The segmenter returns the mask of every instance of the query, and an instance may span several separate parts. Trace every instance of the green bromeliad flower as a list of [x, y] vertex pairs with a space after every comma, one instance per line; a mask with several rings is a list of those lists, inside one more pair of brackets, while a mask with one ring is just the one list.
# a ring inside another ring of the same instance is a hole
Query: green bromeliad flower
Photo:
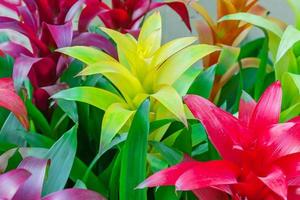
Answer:
[[[100, 151], [107, 149], [111, 141], [122, 128], [131, 123], [131, 119], [139, 105], [148, 97], [151, 104], [150, 117], [152, 121], [168, 118], [174, 119], [181, 122], [187, 126], [187, 121], [184, 106], [182, 100], [182, 92], [174, 88], [174, 83], [188, 71], [194, 63], [213, 52], [218, 51], [220, 48], [209, 45], [192, 45], [196, 41], [196, 37], [187, 37], [173, 40], [161, 46], [162, 27], [160, 14], [157, 12], [145, 20], [139, 36], [137, 40], [129, 34], [123, 34], [107, 28], [102, 28], [103, 31], [110, 36], [117, 46], [119, 61], [102, 51], [89, 47], [79, 46], [63, 48], [58, 51], [77, 59], [86, 64], [86, 68], [81, 71], [79, 75], [84, 76], [100, 74], [107, 78], [115, 87], [119, 91], [119, 95], [110, 91], [93, 87], [76, 87], [62, 91], [54, 95], [53, 98], [58, 99], [73, 100], [87, 103], [106, 111], [102, 123], [102, 131], [100, 141]], [[194, 79], [193, 78], [188, 81], [182, 82], [180, 84], [189, 86]]]

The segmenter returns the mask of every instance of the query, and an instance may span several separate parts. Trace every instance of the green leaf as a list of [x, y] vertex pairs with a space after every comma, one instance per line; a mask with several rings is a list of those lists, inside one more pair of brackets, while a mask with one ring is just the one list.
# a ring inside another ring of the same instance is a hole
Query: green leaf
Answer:
[[223, 46], [223, 48], [220, 54], [220, 55], [216, 69], [216, 74], [219, 75], [223, 75], [236, 63], [240, 53], [240, 48], [233, 47], [229, 46]]
[[218, 22], [233, 20], [238, 20], [246, 22], [254, 25], [258, 27], [262, 28], [271, 32], [279, 37], [283, 36], [282, 35], [282, 31], [280, 27], [275, 23], [262, 16], [254, 15], [256, 14], [244, 13], [235, 13], [237, 14], [233, 14], [227, 15], [218, 20]]
[[121, 104], [116, 103], [118, 104], [112, 104], [106, 111], [104, 115], [102, 123], [102, 127], [100, 143], [100, 152], [102, 155], [102, 151], [106, 149], [107, 151], [107, 148], [110, 144], [115, 135], [117, 134], [130, 118], [134, 113], [135, 111], [128, 110], [128, 109]]
[[120, 200], [133, 200], [135, 199], [140, 200], [147, 199], [146, 190], [147, 189], [139, 190], [134, 189], [139, 183], [145, 179], [146, 175], [146, 170], [147, 142], [149, 131], [149, 119], [150, 103], [147, 99], [139, 108], [136, 113], [133, 120], [132, 125], [129, 131], [127, 139], [122, 150], [121, 170], [120, 179]]
[[25, 103], [28, 113], [28, 114], [32, 121], [33, 120], [35, 127], [40, 131], [38, 132], [44, 133], [44, 134], [49, 136], [51, 133], [51, 128], [47, 120], [44, 116], [34, 104], [29, 100], [28, 99]]
[[254, 96], [256, 100], [258, 100], [264, 90], [264, 84], [267, 71], [266, 73], [266, 71], [268, 60], [268, 54], [269, 52], [268, 45], [269, 39], [268, 41], [268, 36], [266, 33], [266, 38], [264, 41], [264, 43], [261, 50], [260, 51], [259, 55], [260, 61], [259, 68], [257, 72], [257, 77], [255, 85], [255, 89]]
[[44, 184], [43, 191], [43, 196], [60, 190], [64, 188], [70, 174], [73, 164], [75, 157], [77, 146], [77, 124], [73, 128], [68, 131], [53, 145], [44, 157], [51, 160], [51, 164], [49, 168], [48, 177]]
[[124, 100], [120, 97], [112, 93], [105, 90], [93, 87], [88, 87], [85, 86], [81, 87], [76, 87], [61, 91], [52, 96], [52, 98], [57, 99], [61, 99], [73, 101], [77, 101], [89, 104], [94, 106], [102, 110], [106, 110], [111, 104], [116, 103], [124, 103]]
[[150, 144], [160, 153], [162, 157], [168, 164], [168, 165], [172, 166], [177, 164], [183, 160], [183, 153], [180, 152], [176, 150], [169, 147], [163, 143], [161, 142], [152, 141]]
[[174, 114], [177, 118], [179, 120], [187, 126], [187, 122], [186, 118], [182, 101], [182, 99], [175, 89], [169, 86], [164, 86], [160, 88], [159, 88], [157, 92], [151, 95], [151, 97], [152, 97], [162, 104], [168, 111]]
[[199, 67], [199, 66], [196, 65], [190, 68], [179, 77], [173, 85], [173, 86], [177, 92], [178, 92], [180, 96], [182, 96], [186, 95], [189, 89], [195, 80], [202, 71]]
[[211, 67], [201, 73], [196, 79], [190, 88], [188, 92], [188, 94], [195, 94], [201, 96], [205, 98], [209, 98], [214, 82], [215, 75], [215, 71], [216, 67]]
[[297, 0], [287, 0], [287, 1], [290, 6], [292, 10], [295, 15], [295, 21], [297, 22], [295, 22], [297, 29], [300, 29], [300, 11], [299, 13], [300, 7], [300, 2]]
[[74, 123], [77, 123], [78, 121], [78, 115], [77, 106], [75, 102], [67, 101], [62, 99], [58, 99], [57, 102], [58, 106], [65, 112]]
[[279, 62], [282, 57], [298, 42], [300, 41], [300, 31], [293, 27], [294, 26], [289, 25], [285, 31], [284, 32], [281, 39], [278, 49], [276, 57], [276, 62]]

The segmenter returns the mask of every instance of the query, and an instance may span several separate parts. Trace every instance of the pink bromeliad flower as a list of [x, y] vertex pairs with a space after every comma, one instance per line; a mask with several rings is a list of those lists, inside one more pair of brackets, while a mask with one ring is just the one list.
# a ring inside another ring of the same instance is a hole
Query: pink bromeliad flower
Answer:
[[75, 200], [106, 200], [101, 195], [95, 192], [89, 190], [76, 188], [67, 189], [58, 191], [50, 194], [44, 197], [41, 196], [44, 181], [46, 174], [46, 169], [48, 164], [48, 160], [31, 157], [25, 158], [20, 164], [17, 169], [12, 170], [5, 173], [1, 175], [1, 166], [3, 165], [3, 161], [0, 155], [0, 199], [3, 200], [66, 200], [70, 199]]
[[185, 102], [193, 114], [204, 126], [208, 134], [209, 138], [223, 159], [205, 162], [201, 162], [193, 160], [186, 160], [179, 164], [154, 174], [138, 186], [138, 188], [172, 185], [175, 185], [177, 190], [192, 190], [196, 196], [202, 200], [225, 200], [229, 199], [238, 200], [295, 200], [300, 199], [300, 122], [299, 118], [293, 119], [285, 123], [279, 123], [279, 118], [281, 107], [282, 92], [280, 83], [276, 82], [268, 88], [257, 103], [245, 94], [241, 99], [238, 118], [222, 110], [209, 101], [201, 97], [193, 95], [186, 96]]

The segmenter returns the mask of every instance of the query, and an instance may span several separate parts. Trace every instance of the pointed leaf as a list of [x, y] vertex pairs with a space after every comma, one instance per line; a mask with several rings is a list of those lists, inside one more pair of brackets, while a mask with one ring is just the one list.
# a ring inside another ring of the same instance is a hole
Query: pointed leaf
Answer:
[[73, 30], [72, 21], [70, 21], [62, 25], [55, 25], [47, 24], [47, 26], [55, 42], [57, 47], [60, 48], [70, 46], [72, 43], [73, 34]]
[[102, 123], [102, 128], [100, 142], [100, 152], [101, 152], [108, 147], [114, 137], [121, 129], [126, 123], [134, 113], [134, 111], [129, 110], [121, 104], [117, 103], [110, 106], [109, 106], [104, 115]]
[[257, 105], [254, 110], [250, 121], [250, 126], [255, 129], [261, 130], [263, 129], [267, 126], [278, 123], [281, 109], [281, 105], [282, 95], [281, 85], [279, 81], [275, 82], [275, 83], [268, 87], [258, 102]]
[[134, 190], [137, 184], [141, 182], [146, 176], [146, 167], [147, 143], [149, 131], [149, 119], [150, 103], [147, 99], [139, 108], [136, 113], [133, 120], [132, 125], [128, 133], [128, 137], [122, 151], [121, 167], [120, 182], [120, 200], [129, 199], [133, 199], [142, 200], [147, 198], [146, 190]]
[[157, 92], [151, 95], [151, 97], [152, 97], [162, 104], [163, 106], [167, 108], [168, 111], [174, 114], [177, 118], [179, 120], [187, 126], [187, 122], [186, 118], [182, 101], [182, 99], [174, 88], [169, 86], [164, 86], [160, 88], [159, 88]]
[[32, 157], [27, 157], [22, 161], [18, 167], [18, 169], [22, 169], [26, 170], [32, 174], [26, 182], [19, 189], [14, 196], [13, 200], [23, 199], [21, 200], [40, 200], [41, 196], [42, 188], [46, 171], [46, 169], [48, 161], [43, 159], [40, 159]]
[[27, 129], [29, 128], [29, 122], [27, 116], [27, 111], [25, 106], [22, 100], [17, 94], [14, 90], [13, 85], [13, 80], [10, 78], [1, 78], [0, 81], [0, 106], [5, 108], [11, 111], [17, 118], [23, 126]]
[[112, 93], [105, 90], [93, 87], [76, 87], [70, 89], [64, 90], [52, 96], [52, 98], [57, 99], [61, 99], [73, 101], [77, 101], [90, 104], [100, 109], [105, 110], [112, 104], [115, 103], [124, 103], [124, 100], [120, 97]]
[[96, 62], [105, 60], [108, 61], [115, 61], [115, 59], [100, 50], [95, 49], [97, 48], [82, 46], [75, 46], [71, 47], [67, 47], [56, 50], [59, 52], [67, 55], [77, 59], [87, 64], [91, 64], [96, 63]]
[[51, 163], [48, 174], [48, 178], [45, 183], [43, 189], [43, 195], [49, 194], [57, 191], [63, 189], [67, 181], [71, 171], [75, 157], [76, 152], [77, 148], [77, 125], [76, 125], [64, 134], [50, 149], [45, 156], [45, 158], [50, 159]]
[[188, 68], [202, 58], [214, 52], [219, 50], [219, 48], [215, 46], [207, 45], [192, 45], [180, 51], [174, 55], [169, 59], [161, 65], [161, 66], [157, 71], [157, 84], [166, 84], [170, 85], [174, 83]]
[[11, 199], [20, 187], [22, 185], [26, 182], [31, 175], [32, 174], [23, 169], [16, 169], [0, 175], [0, 198], [3, 199]]
[[274, 62], [279, 62], [282, 57], [286, 54], [288, 50], [292, 48], [296, 43], [300, 41], [300, 31], [295, 28], [291, 25], [287, 27], [287, 28], [284, 32], [281, 39], [278, 49], [276, 57], [276, 61]]

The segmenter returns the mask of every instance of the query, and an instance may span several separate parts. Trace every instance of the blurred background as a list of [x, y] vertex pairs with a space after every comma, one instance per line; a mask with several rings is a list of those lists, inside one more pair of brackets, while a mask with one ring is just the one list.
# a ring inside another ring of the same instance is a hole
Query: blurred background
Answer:
[[[172, 39], [184, 36], [197, 35], [195, 31], [191, 33], [188, 31], [184, 24], [175, 13], [171, 9], [167, 7], [160, 8], [163, 19], [163, 26], [164, 24], [163, 33], [163, 43]], [[286, 0], [259, 0], [260, 4], [269, 10], [271, 15], [275, 17], [279, 18], [289, 24], [293, 24], [294, 20], [294, 16], [289, 7]], [[215, 19], [216, 17], [216, 2], [219, 0], [198, 0], [209, 12]], [[195, 20], [201, 20], [201, 17], [190, 9], [191, 24], [193, 28]], [[253, 29], [248, 39], [252, 39], [257, 37], [261, 35], [261, 31]], [[0, 6], [0, 15], [2, 16], [13, 15], [8, 10]], [[108, 4], [110, 4], [111, 0], [103, 0]], [[14, 33], [9, 37], [13, 37]], [[20, 41], [23, 43], [28, 41]], [[2, 29], [0, 32], [4, 31]], [[10, 1], [16, 1], [12, 0]]]
[[[191, 35], [184, 25], [179, 19], [180, 18], [173, 13], [169, 8], [165, 7], [161, 9], [163, 18], [164, 28], [163, 40], [166, 41], [179, 37]], [[270, 11], [270, 15], [279, 18], [289, 24], [293, 24], [294, 20], [294, 16], [289, 7], [286, 0], [259, 0], [260, 4]], [[212, 16], [216, 17], [216, 4], [217, 0], [198, 0], [209, 12]], [[190, 13], [192, 28], [195, 21], [201, 19], [201, 17], [190, 9]], [[257, 37], [262, 33], [258, 30], [253, 30], [250, 35], [248, 39], [252, 39]], [[193, 34], [196, 35], [195, 31]]]

